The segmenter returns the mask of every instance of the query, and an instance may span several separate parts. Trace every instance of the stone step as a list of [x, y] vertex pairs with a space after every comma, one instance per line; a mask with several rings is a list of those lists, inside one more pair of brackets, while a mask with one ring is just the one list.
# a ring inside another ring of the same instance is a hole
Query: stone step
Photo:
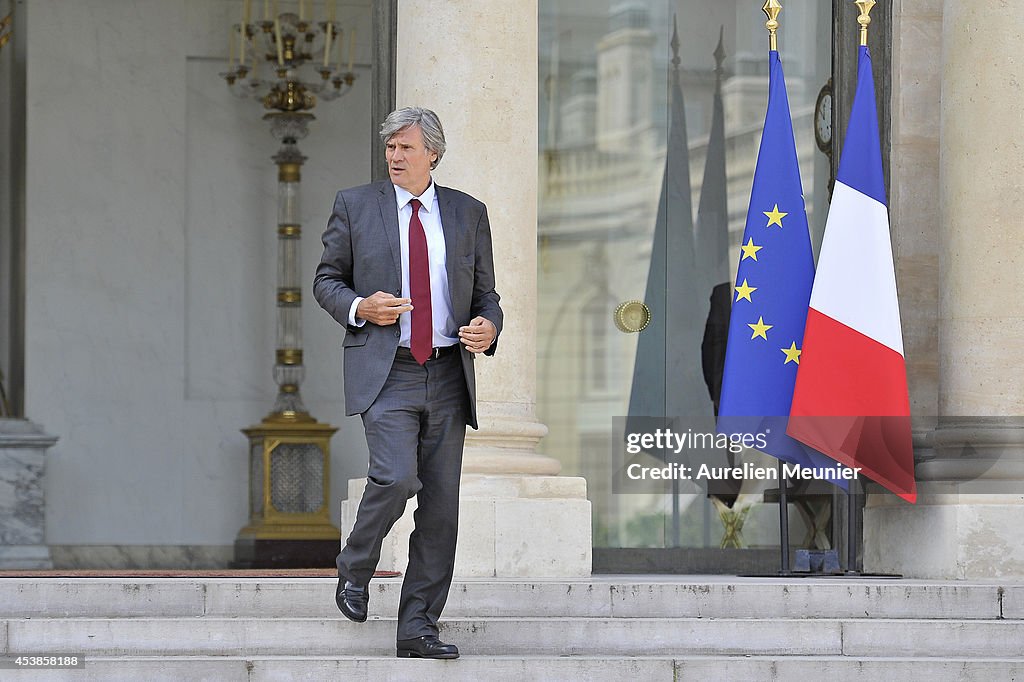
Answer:
[[643, 680], [653, 682], [673, 682], [677, 680], [762, 680], [827, 679], [833, 682], [892, 680], [1019, 680], [1024, 678], [1024, 659], [909, 658], [748, 656], [744, 657], [718, 656], [613, 658], [609, 657], [483, 656], [465, 655], [456, 661], [427, 661], [377, 657], [152, 657], [89, 657], [84, 668], [73, 670], [3, 670], [3, 680], [101, 682], [116, 680], [242, 682], [281, 682], [300, 679], [311, 680], [344, 679], [407, 682], [500, 680], [578, 682], [621, 682], [625, 680]]
[[[876, 580], [704, 578], [664, 580], [631, 580], [626, 575], [582, 581], [541, 580], [507, 581], [468, 580], [454, 582], [445, 612], [445, 617], [627, 617], [891, 619], [1024, 619], [1024, 586], [977, 583]], [[0, 603], [5, 617], [179, 617], [198, 616], [283, 618], [306, 617], [330, 619], [339, 616], [333, 599], [337, 580], [326, 578], [138, 578], [82, 578], [72, 579], [6, 578], [0, 582]], [[382, 579], [371, 583], [370, 616], [392, 616], [397, 612], [401, 579]]]
[[831, 682], [877, 682], [881, 680], [928, 681], [968, 680], [1009, 682], [1024, 680], [1024, 658], [994, 658], [974, 659], [935, 657], [917, 658], [867, 657], [844, 656], [840, 657], [774, 657], [756, 656], [734, 657], [708, 656], [675, 659], [674, 663], [676, 678], [661, 677], [665, 680], [757, 680], [763, 682], [789, 682], [793, 680], [827, 680]]
[[[971, 621], [856, 619], [576, 618], [449, 618], [442, 622], [441, 638], [458, 644], [467, 654], [532, 656], [541, 655], [668, 656], [691, 655], [851, 656], [983, 658], [1010, 658], [1023, 656], [1024, 621], [984, 620]], [[372, 619], [364, 624], [354, 624], [340, 617], [332, 619], [184, 618], [33, 618], [0, 620], [0, 641], [6, 641], [6, 651], [20, 653], [75, 652], [98, 656], [147, 655], [301, 656], [392, 655], [397, 622], [393, 619]]]

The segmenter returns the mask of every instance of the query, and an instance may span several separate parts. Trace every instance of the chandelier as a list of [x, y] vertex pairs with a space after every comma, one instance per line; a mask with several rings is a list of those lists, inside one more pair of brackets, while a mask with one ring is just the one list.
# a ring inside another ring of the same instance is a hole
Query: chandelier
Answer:
[[229, 33], [229, 59], [228, 70], [220, 74], [227, 82], [231, 92], [241, 98], [252, 98], [262, 101], [264, 108], [286, 112], [308, 111], [314, 108], [318, 97], [325, 101], [334, 100], [350, 91], [354, 82], [353, 63], [356, 41], [354, 28], [346, 34], [336, 19], [336, 0], [325, 0], [323, 20], [317, 21], [313, 14], [311, 0], [279, 3], [291, 7], [280, 13], [278, 0], [262, 0], [262, 19], [253, 18], [252, 0], [243, 0], [242, 22], [232, 26]]

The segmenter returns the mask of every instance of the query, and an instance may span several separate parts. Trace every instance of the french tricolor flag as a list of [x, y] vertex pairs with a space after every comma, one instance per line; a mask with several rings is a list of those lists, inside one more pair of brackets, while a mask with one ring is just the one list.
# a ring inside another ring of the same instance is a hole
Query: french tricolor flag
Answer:
[[860, 468], [862, 474], [912, 503], [917, 500], [905, 362], [881, 157], [871, 60], [867, 47], [861, 46], [859, 55], [858, 84], [815, 274], [787, 433], [792, 437], [850, 467]]

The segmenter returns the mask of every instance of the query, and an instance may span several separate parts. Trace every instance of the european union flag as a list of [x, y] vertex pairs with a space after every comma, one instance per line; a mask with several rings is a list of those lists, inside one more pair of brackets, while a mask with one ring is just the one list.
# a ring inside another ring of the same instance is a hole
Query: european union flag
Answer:
[[770, 76], [767, 112], [756, 165], [733, 297], [717, 430], [730, 434], [765, 434], [767, 445], [762, 451], [787, 462], [813, 468], [839, 468], [834, 461], [786, 435], [786, 428], [800, 356], [814, 273], [814, 265], [787, 93], [779, 53], [770, 50]]

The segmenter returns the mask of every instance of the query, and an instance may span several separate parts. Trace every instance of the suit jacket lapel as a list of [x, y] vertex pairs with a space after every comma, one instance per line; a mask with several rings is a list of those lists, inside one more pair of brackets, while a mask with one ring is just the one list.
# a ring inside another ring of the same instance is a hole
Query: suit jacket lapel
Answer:
[[400, 237], [396, 196], [394, 186], [389, 182], [385, 181], [380, 184], [380, 194], [378, 198], [384, 231], [391, 249], [397, 276], [396, 281], [401, 285], [402, 279], [401, 254]]
[[454, 266], [458, 256], [457, 247], [458, 243], [459, 217], [456, 203], [452, 200], [453, 194], [435, 183], [435, 190], [437, 196], [441, 219], [442, 229], [444, 235], [446, 251], [446, 269], [448, 278], [449, 292], [453, 299], [453, 306], [455, 305], [454, 298], [457, 294], [454, 279]]

